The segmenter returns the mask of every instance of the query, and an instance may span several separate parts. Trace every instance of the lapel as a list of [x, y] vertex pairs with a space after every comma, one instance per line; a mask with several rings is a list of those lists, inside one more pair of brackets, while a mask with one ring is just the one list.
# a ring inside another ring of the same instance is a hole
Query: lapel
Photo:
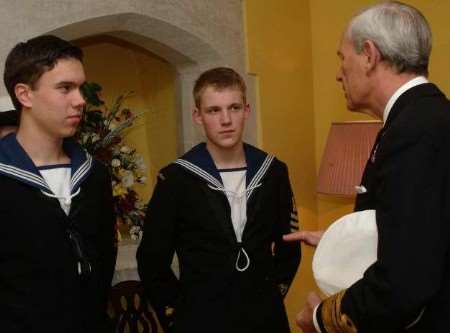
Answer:
[[[17, 141], [15, 134], [11, 134], [0, 140], [0, 174], [4, 175], [48, 193], [53, 194], [46, 182], [28, 155]], [[92, 157], [87, 153], [72, 139], [65, 139], [63, 146], [64, 150], [71, 160], [71, 194], [75, 193], [79, 188], [84, 179], [88, 176], [92, 168]]]
[[260, 200], [257, 200], [258, 192], [262, 191], [264, 187], [264, 179], [274, 160], [274, 156], [266, 153], [250, 145], [244, 145], [247, 167], [247, 222], [246, 227], [244, 230], [244, 235], [245, 235], [247, 228], [251, 226], [255, 221], [255, 215], [260, 205]]
[[[228, 200], [224, 192], [225, 190], [222, 180], [213, 160], [206, 148], [206, 143], [200, 143], [174, 162], [202, 181], [203, 183], [202, 189], [207, 197], [208, 203], [212, 209], [215, 217], [229, 239], [236, 243], [236, 238], [231, 219], [231, 211]], [[272, 163], [274, 156], [268, 154], [248, 144], [244, 144], [244, 149], [247, 167], [246, 177], [247, 217], [247, 224], [254, 217], [255, 205], [249, 205], [254, 195], [262, 185], [262, 181]]]
[[371, 183], [376, 182], [375, 177], [376, 162], [380, 160], [380, 152], [386, 149], [384, 146], [386, 138], [385, 134], [392, 128], [399, 116], [408, 109], [408, 106], [417, 104], [418, 100], [425, 97], [432, 97], [441, 96], [445, 99], [445, 95], [432, 83], [427, 83], [418, 85], [404, 92], [397, 100], [394, 104], [390, 112], [385, 124], [378, 134], [371, 152], [370, 157], [365, 167], [362, 178], [362, 184], [367, 187], [369, 193], [363, 195], [357, 194], [356, 201], [355, 210], [369, 209], [373, 207], [367, 206], [367, 202], [371, 202], [370, 198], [374, 195]]
[[208, 206], [210, 207], [216, 220], [226, 236], [233, 244], [237, 242], [230, 216], [230, 209], [227, 198], [222, 192], [224, 189], [222, 180], [211, 156], [207, 150], [205, 143], [200, 143], [174, 162], [175, 163], [199, 179], [202, 183], [201, 187], [207, 199]]
[[84, 150], [81, 147], [75, 140], [67, 139], [69, 140], [65, 140], [63, 146], [64, 150], [71, 160], [71, 194], [74, 194], [80, 187], [82, 183], [88, 176], [92, 170], [93, 164], [93, 158]]

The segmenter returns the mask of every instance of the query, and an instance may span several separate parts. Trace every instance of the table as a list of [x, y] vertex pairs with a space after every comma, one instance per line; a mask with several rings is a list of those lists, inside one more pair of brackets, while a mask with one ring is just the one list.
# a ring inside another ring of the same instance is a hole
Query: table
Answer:
[[[140, 240], [133, 240], [129, 238], [124, 238], [119, 242], [117, 259], [112, 284], [113, 285], [123, 281], [134, 280], [140, 281], [137, 269], [136, 253], [139, 245]], [[178, 259], [175, 254], [171, 267], [177, 277], [179, 277], [179, 268]]]

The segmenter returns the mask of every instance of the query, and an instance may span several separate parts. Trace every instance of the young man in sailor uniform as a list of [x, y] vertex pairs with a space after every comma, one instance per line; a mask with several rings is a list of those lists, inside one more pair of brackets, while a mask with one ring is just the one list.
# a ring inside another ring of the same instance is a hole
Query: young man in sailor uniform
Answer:
[[86, 81], [82, 62], [82, 50], [54, 36], [41, 36], [16, 45], [7, 57], [4, 73], [4, 81], [15, 108], [20, 111], [20, 122], [17, 132], [9, 134], [0, 141], [0, 327], [2, 332], [14, 333], [47, 332], [83, 333], [105, 332], [109, 326], [105, 310], [115, 262], [114, 229], [114, 216], [112, 202], [111, 182], [106, 168], [91, 158], [72, 138], [80, 121], [85, 103], [79, 87]]
[[[276, 332], [290, 332], [283, 301], [300, 261], [300, 244], [282, 242], [282, 235], [298, 228], [297, 216], [286, 165], [273, 156], [242, 142], [242, 135], [250, 110], [246, 100], [246, 89], [244, 81], [234, 70], [227, 68], [216, 68], [205, 72], [196, 81], [194, 89], [195, 108], [193, 112], [193, 120], [202, 126], [206, 135], [206, 143], [201, 143], [171, 164], [161, 170], [153, 195], [150, 201], [144, 228], [144, 236], [137, 255], [139, 272], [147, 294], [165, 330], [178, 333], [183, 332]], [[170, 267], [174, 251], [179, 256], [180, 278], [175, 277]]]

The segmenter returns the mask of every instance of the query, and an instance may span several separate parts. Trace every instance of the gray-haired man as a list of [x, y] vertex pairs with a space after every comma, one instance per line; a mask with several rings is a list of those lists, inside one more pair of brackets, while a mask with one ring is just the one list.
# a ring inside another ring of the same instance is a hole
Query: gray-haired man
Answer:
[[[378, 136], [363, 176], [362, 184], [368, 191], [357, 195], [355, 211], [375, 209], [378, 238], [377, 261], [366, 270], [364, 277], [342, 292], [322, 300], [315, 294], [310, 294], [305, 307], [296, 320], [304, 332], [423, 332], [448, 332], [450, 324], [450, 260], [448, 254], [450, 242], [450, 173], [450, 155], [448, 149], [450, 142], [450, 107], [448, 99], [438, 88], [427, 81], [429, 55], [431, 50], [431, 31], [423, 15], [416, 8], [397, 2], [388, 2], [375, 5], [361, 12], [352, 18], [343, 36], [338, 52], [341, 63], [336, 79], [342, 84], [349, 110], [368, 112], [383, 120], [385, 124]], [[300, 239], [310, 243], [317, 243], [318, 234], [291, 234], [284, 239]]]

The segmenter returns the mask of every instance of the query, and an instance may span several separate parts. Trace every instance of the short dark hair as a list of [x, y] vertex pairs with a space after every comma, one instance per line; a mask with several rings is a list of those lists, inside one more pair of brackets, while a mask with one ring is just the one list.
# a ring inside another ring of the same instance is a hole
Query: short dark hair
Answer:
[[45, 35], [36, 37], [25, 42], [18, 43], [10, 52], [6, 59], [4, 71], [4, 83], [16, 110], [20, 111], [22, 106], [15, 94], [15, 88], [18, 83], [28, 84], [33, 89], [36, 83], [44, 73], [54, 68], [58, 60], [72, 58], [82, 61], [83, 57], [83, 53], [81, 49], [62, 39], [52, 35]]
[[201, 74], [196, 81], [194, 86], [193, 93], [195, 104], [198, 109], [201, 104], [201, 98], [204, 91], [207, 87], [211, 86], [218, 90], [226, 88], [235, 88], [239, 89], [242, 93], [244, 101], [246, 101], [246, 86], [245, 82], [241, 76], [234, 70], [230, 68], [226, 67], [218, 67], [206, 71]]

